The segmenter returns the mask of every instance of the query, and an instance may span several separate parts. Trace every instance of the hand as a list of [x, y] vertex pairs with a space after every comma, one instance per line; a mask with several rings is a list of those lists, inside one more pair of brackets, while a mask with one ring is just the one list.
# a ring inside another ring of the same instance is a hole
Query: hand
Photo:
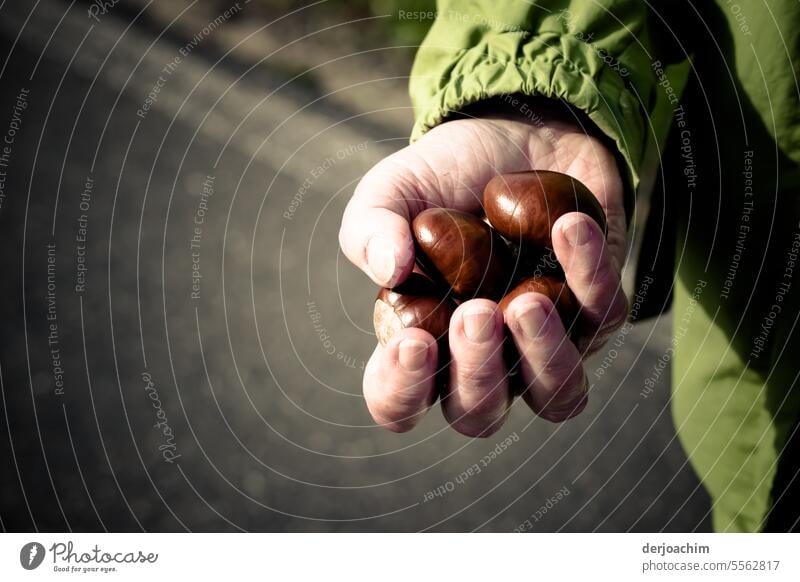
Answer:
[[[414, 246], [409, 223], [416, 214], [429, 207], [453, 208], [480, 214], [483, 187], [496, 174], [533, 169], [559, 171], [579, 179], [595, 194], [607, 215], [607, 237], [591, 218], [578, 212], [564, 215], [554, 224], [552, 237], [555, 254], [565, 272], [567, 282], [582, 306], [581, 336], [576, 345], [569, 340], [552, 302], [542, 294], [528, 293], [516, 298], [509, 307], [506, 322], [496, 303], [482, 298], [461, 303], [450, 321], [449, 340], [451, 357], [449, 386], [441, 399], [444, 415], [454, 429], [467, 436], [489, 436], [503, 424], [513, 398], [502, 348], [505, 322], [519, 351], [523, 399], [541, 417], [558, 423], [579, 413], [586, 406], [588, 383], [582, 364], [585, 355], [600, 347], [627, 316], [628, 304], [619, 280], [626, 249], [626, 228], [621, 179], [614, 154], [574, 118], [545, 105], [535, 110], [541, 117], [535, 122], [524, 117], [500, 114], [446, 122], [434, 128], [415, 143], [381, 161], [363, 177], [345, 211], [340, 232], [340, 244], [345, 255], [378, 285], [390, 287], [406, 279], [414, 265]], [[436, 399], [437, 346], [434, 337], [420, 329], [405, 329], [395, 334], [385, 347], [378, 345], [365, 368], [363, 388], [367, 405], [376, 422], [398, 433], [412, 428]]]

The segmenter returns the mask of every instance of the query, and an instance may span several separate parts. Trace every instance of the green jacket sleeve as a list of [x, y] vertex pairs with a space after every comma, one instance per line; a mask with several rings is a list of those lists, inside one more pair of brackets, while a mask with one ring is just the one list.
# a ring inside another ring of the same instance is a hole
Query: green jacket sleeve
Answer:
[[800, 251], [800, 108], [797, 72], [800, 68], [800, 46], [797, 42], [800, 6], [796, 0], [775, 0], [763, 6], [715, 0], [700, 7], [694, 34], [682, 33], [694, 41], [694, 79], [687, 87], [683, 98], [690, 113], [685, 135], [677, 135], [691, 157], [678, 158], [676, 170], [683, 170], [689, 161], [697, 170], [697, 181], [671, 180], [669, 194], [676, 204], [678, 229], [674, 315], [673, 413], [683, 446], [712, 500], [714, 528], [718, 531], [784, 530], [798, 527], [797, 499], [792, 499], [793, 483], [800, 481], [797, 456], [785, 448], [792, 434], [800, 428], [800, 324], [800, 287], [797, 264]]
[[[637, 0], [439, 0], [438, 17], [417, 56], [410, 84], [416, 119], [412, 140], [469, 104], [504, 95], [521, 93], [560, 99], [585, 112], [616, 145], [626, 164], [629, 190], [646, 184], [644, 167], [665, 157], [674, 161], [663, 168], [663, 194], [673, 208], [675, 231], [674, 339], [666, 354], [673, 363], [672, 410], [681, 443], [711, 497], [714, 528], [719, 531], [754, 531], [777, 526], [787, 490], [797, 473], [797, 462], [783, 452], [792, 432], [800, 429], [800, 382], [796, 357], [800, 349], [800, 286], [797, 282], [797, 255], [800, 251], [800, 196], [800, 111], [798, 93], [800, 3], [795, 0], [777, 0], [759, 8], [719, 0], [702, 3], [663, 2], [649, 15], [648, 3]], [[661, 147], [670, 129], [674, 138]]]
[[648, 140], [650, 114], [656, 109], [659, 92], [650, 54], [646, 4], [637, 0], [587, 0], [526, 2], [522, 0], [439, 0], [437, 18], [419, 51], [413, 68], [410, 89], [416, 117], [412, 141], [456, 111], [472, 103], [496, 96], [519, 93], [560, 99], [585, 112], [602, 131], [616, 143], [626, 163], [629, 189], [638, 187], [639, 170]]

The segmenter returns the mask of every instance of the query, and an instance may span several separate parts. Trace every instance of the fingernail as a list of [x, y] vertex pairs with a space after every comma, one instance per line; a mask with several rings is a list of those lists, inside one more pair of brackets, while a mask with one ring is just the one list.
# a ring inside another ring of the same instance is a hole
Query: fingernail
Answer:
[[518, 327], [526, 338], [533, 339], [539, 336], [542, 332], [546, 322], [547, 314], [540, 303], [536, 302], [531, 304], [527, 307], [516, 313], [516, 320]]
[[418, 340], [406, 339], [401, 342], [398, 347], [399, 353], [398, 359], [401, 366], [406, 370], [412, 372], [418, 371], [424, 366], [427, 360], [428, 350], [428, 344]]
[[586, 219], [581, 217], [577, 219], [564, 229], [564, 234], [569, 244], [573, 247], [578, 247], [588, 243], [591, 239], [591, 228]]
[[394, 246], [389, 240], [378, 237], [374, 237], [369, 241], [367, 249], [367, 258], [369, 269], [378, 282], [385, 285], [389, 283], [395, 272], [395, 251]]
[[471, 341], [480, 343], [487, 341], [493, 337], [495, 333], [496, 321], [494, 311], [486, 308], [475, 308], [466, 312], [464, 316], [464, 331], [467, 338]]

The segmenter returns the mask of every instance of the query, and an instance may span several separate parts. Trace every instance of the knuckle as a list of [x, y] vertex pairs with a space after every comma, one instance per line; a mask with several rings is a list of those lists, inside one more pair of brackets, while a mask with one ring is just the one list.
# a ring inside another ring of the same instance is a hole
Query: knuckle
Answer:
[[419, 417], [413, 410], [394, 405], [383, 400], [384, 401], [377, 401], [367, 402], [367, 406], [374, 421], [381, 426], [393, 432], [406, 432], [410, 430], [417, 424]]
[[457, 385], [463, 389], [468, 389], [476, 391], [485, 391], [498, 385], [500, 375], [496, 366], [489, 362], [484, 361], [478, 363], [454, 364]]
[[579, 361], [572, 357], [569, 358], [561, 357], [557, 353], [546, 363], [541, 376], [546, 379], [548, 384], [557, 387], [553, 390], [553, 394], [557, 395], [572, 391], [576, 391], [585, 384], [586, 380], [585, 374], [582, 366]]
[[454, 430], [466, 436], [473, 437], [486, 437], [498, 431], [504, 423], [508, 415], [509, 407], [508, 399], [499, 404], [495, 398], [489, 397], [487, 399], [470, 407], [465, 408], [460, 405], [446, 405], [444, 409], [445, 418]]
[[502, 426], [505, 420], [505, 416], [493, 421], [482, 421], [469, 418], [460, 419], [451, 423], [451, 427], [459, 433], [470, 438], [486, 438], [497, 432]]
[[589, 312], [590, 319], [593, 324], [589, 327], [588, 331], [595, 331], [594, 335], [592, 339], [593, 343], [604, 343], [614, 330], [622, 326], [627, 319], [629, 311], [629, 301], [619, 285], [608, 294], [610, 300], [604, 301], [605, 307], [595, 309], [593, 313]]
[[577, 274], [584, 285], [591, 291], [597, 290], [601, 291], [609, 287], [619, 285], [619, 280], [618, 276], [610, 262], [601, 254], [599, 258], [595, 259], [589, 259], [577, 268]]
[[617, 292], [602, 326], [606, 330], [614, 330], [618, 328], [626, 321], [629, 311], [629, 302], [625, 294], [620, 287]]
[[558, 407], [550, 406], [536, 413], [542, 418], [554, 423], [561, 423], [577, 416], [583, 411], [588, 403], [588, 397], [584, 397], [576, 402], [571, 403], [567, 406]]
[[[582, 412], [585, 408], [588, 402], [588, 384], [584, 376], [582, 388], [578, 390], [571, 390], [568, 396], [562, 396], [557, 393], [547, 402], [535, 411], [539, 416], [549, 421], [558, 423], [573, 418]], [[559, 392], [563, 391], [563, 385], [562, 388]]]
[[505, 409], [506, 405], [505, 399], [499, 390], [493, 390], [476, 399], [469, 403], [464, 403], [464, 416], [478, 419], [487, 419], [495, 418], [501, 415]]
[[[428, 410], [430, 403], [424, 386], [388, 386], [378, 379], [380, 374], [367, 382], [365, 375], [364, 398], [368, 411], [376, 423], [394, 432], [406, 432], [415, 426], [421, 417]], [[378, 389], [379, 383], [384, 385]]]
[[630, 306], [627, 298], [620, 288], [618, 295], [618, 299], [615, 301], [611, 311], [609, 327], [612, 329], [616, 329], [623, 324], [628, 317], [628, 313], [630, 310]]

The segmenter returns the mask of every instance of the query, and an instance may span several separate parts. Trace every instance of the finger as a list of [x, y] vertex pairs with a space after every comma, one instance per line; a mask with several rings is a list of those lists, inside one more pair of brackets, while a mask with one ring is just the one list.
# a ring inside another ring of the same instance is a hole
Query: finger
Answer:
[[414, 247], [409, 223], [415, 213], [409, 206], [402, 193], [392, 186], [390, 177], [385, 183], [378, 179], [376, 174], [368, 174], [360, 184], [345, 210], [339, 235], [340, 245], [345, 256], [379, 285], [389, 287], [403, 281], [412, 271], [414, 260]]
[[500, 428], [506, 417], [511, 398], [503, 356], [503, 324], [502, 315], [497, 305], [487, 299], [475, 299], [460, 305], [451, 318], [449, 338], [451, 356], [449, 389], [442, 401], [444, 415], [456, 431], [468, 436], [488, 436]]
[[437, 345], [433, 337], [424, 330], [409, 328], [398, 331], [385, 346], [378, 345], [365, 368], [363, 387], [366, 404], [373, 418], [377, 423], [394, 432], [404, 432], [412, 429], [430, 407], [435, 399], [435, 377], [438, 359]]
[[563, 266], [567, 282], [581, 306], [583, 329], [582, 348], [590, 348], [602, 345], [613, 331], [622, 324], [627, 316], [628, 302], [621, 285], [619, 267], [613, 258], [600, 228], [591, 218], [581, 213], [569, 213], [559, 218], [554, 224], [552, 236], [554, 248], [559, 263]]
[[522, 394], [526, 402], [539, 416], [554, 422], [560, 422], [579, 414], [587, 405], [587, 379], [583, 368], [580, 354], [573, 343], [566, 336], [565, 330], [557, 311], [548, 297], [538, 293], [526, 293], [512, 300], [506, 311], [507, 323], [520, 358], [519, 365], [524, 386]]

